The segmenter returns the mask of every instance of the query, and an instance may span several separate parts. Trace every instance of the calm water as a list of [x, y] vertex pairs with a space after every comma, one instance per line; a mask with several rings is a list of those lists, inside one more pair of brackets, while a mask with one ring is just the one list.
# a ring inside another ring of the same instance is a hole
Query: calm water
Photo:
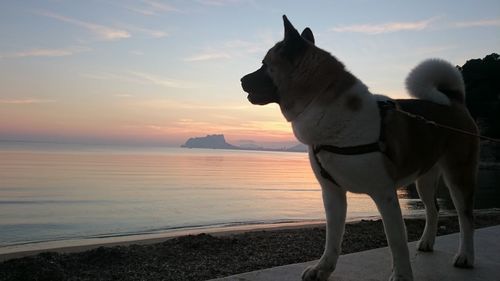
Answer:
[[[164, 148], [97, 147], [44, 144], [0, 143], [0, 246], [46, 241], [152, 233], [199, 226], [210, 227], [225, 225], [301, 221], [324, 219], [320, 188], [312, 174], [306, 153], [269, 152]], [[363, 195], [349, 194], [348, 218], [352, 219], [379, 215], [370, 198]], [[403, 211], [410, 214], [415, 207], [415, 200], [401, 199]]]

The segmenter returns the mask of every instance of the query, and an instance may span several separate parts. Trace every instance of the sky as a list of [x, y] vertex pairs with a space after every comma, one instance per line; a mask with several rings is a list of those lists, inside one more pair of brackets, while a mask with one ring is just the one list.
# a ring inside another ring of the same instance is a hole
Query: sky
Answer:
[[309, 26], [315, 34], [317, 46], [328, 51], [343, 63], [375, 93], [401, 98], [405, 97], [404, 79], [409, 71], [422, 60], [432, 57], [445, 59], [456, 65], [463, 65], [468, 59], [481, 58], [500, 49], [500, 1], [462, 1], [458, 0], [428, 1], [371, 0], [317, 1], [199, 0], [195, 1], [125, 0], [40, 0], [32, 1], [2, 0], [0, 6], [0, 140], [15, 140], [93, 143], [146, 144], [177, 146], [185, 142], [187, 138], [209, 134], [224, 134], [231, 144], [240, 144], [252, 141], [262, 145], [285, 145], [295, 142], [290, 126], [282, 116], [278, 105], [255, 106], [250, 104], [240, 86], [240, 77], [258, 68], [267, 50], [283, 37], [282, 15], [286, 14], [299, 31]]

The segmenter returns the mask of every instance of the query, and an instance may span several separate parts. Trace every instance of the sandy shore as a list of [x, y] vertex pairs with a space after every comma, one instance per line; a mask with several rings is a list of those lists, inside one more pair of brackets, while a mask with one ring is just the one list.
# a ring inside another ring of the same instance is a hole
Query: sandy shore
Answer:
[[101, 247], [127, 246], [132, 245], [144, 245], [160, 243], [170, 239], [191, 235], [208, 234], [219, 237], [238, 234], [253, 231], [257, 231], [266, 230], [270, 231], [286, 229], [291, 229], [313, 227], [321, 227], [326, 223], [322, 220], [313, 220], [309, 221], [260, 224], [253, 224], [233, 226], [185, 229], [181, 230], [158, 233], [108, 237], [100, 238], [72, 239], [24, 244], [10, 246], [0, 247], [0, 262], [15, 258], [21, 258], [26, 256], [30, 256], [45, 252], [68, 253], [72, 253], [81, 252]]
[[[319, 258], [323, 250], [325, 231], [323, 224], [311, 224], [280, 227], [251, 231], [243, 230], [184, 236], [173, 238], [164, 238], [160, 241], [130, 241], [125, 245], [94, 248], [90, 250], [72, 253], [58, 252], [46, 252], [32, 256], [0, 262], [0, 280], [149, 280], [205, 280], [275, 266], [312, 260]], [[343, 254], [386, 246], [386, 241], [381, 220], [364, 220], [359, 222], [349, 223], [346, 227], [342, 250]], [[424, 226], [424, 220], [415, 218], [406, 220], [409, 241], [418, 240]], [[439, 227], [439, 236], [459, 231], [457, 218], [452, 216], [440, 218]], [[486, 214], [476, 214], [476, 227], [483, 227], [500, 224], [499, 212]]]

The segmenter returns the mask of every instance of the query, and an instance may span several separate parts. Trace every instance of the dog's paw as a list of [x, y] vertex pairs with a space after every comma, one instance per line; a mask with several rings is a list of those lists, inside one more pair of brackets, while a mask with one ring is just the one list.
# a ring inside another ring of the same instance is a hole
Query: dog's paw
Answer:
[[332, 271], [319, 269], [316, 264], [315, 266], [310, 266], [306, 268], [302, 274], [302, 281], [327, 281], [328, 277], [331, 275]]
[[474, 266], [474, 258], [473, 256], [469, 256], [465, 254], [457, 254], [454, 259], [454, 266], [460, 268], [473, 268]]
[[433, 241], [425, 240], [420, 240], [417, 245], [417, 249], [418, 251], [427, 252], [432, 252], [433, 250]]

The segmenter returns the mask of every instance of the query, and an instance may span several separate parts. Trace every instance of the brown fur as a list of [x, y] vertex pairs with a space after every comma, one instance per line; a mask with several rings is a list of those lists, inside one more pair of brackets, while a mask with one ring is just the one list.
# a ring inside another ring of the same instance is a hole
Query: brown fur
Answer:
[[[272, 65], [276, 70], [268, 71], [278, 89], [286, 93], [286, 95], [280, 95], [280, 105], [288, 121], [292, 120], [310, 104], [314, 99], [319, 98], [327, 102], [331, 102], [353, 85], [356, 81], [355, 77], [345, 69], [344, 65], [333, 57], [329, 53], [318, 48], [312, 44], [309, 44], [308, 48], [303, 56], [297, 62], [291, 62], [280, 55], [281, 44], [279, 43], [269, 50], [263, 61], [268, 65]], [[357, 102], [353, 100], [353, 104], [345, 105], [355, 108]]]
[[[386, 154], [389, 160], [388, 169], [396, 181], [416, 173], [421, 176], [436, 164], [440, 159], [448, 164], [455, 163], [468, 168], [477, 165], [477, 156], [479, 152], [479, 142], [477, 138], [453, 132], [424, 123], [422, 120], [411, 118], [404, 114], [396, 111], [390, 111], [385, 120]], [[398, 105], [401, 110], [417, 115], [438, 123], [474, 133], [478, 132], [477, 127], [464, 106], [457, 104], [446, 106], [422, 100], [398, 100]]]

